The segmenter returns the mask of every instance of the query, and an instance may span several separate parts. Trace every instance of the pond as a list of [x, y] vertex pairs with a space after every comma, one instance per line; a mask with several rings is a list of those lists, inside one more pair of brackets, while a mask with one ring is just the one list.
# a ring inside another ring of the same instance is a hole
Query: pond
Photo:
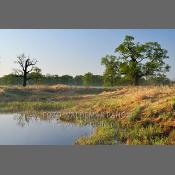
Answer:
[[47, 120], [49, 119], [41, 119], [38, 117], [26, 117], [25, 115], [17, 114], [0, 114], [0, 145], [73, 145], [76, 139], [77, 139], [81, 136], [87, 136], [91, 134], [94, 128], [90, 125], [82, 126], [75, 124], [66, 123], [54, 118]]

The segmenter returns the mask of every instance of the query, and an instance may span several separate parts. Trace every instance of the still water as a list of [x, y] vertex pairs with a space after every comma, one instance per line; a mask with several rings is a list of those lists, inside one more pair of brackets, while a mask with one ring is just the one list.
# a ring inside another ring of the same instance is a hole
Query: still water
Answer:
[[81, 136], [86, 136], [90, 135], [93, 130], [93, 127], [88, 125], [86, 126], [81, 126], [74, 124], [69, 124], [56, 119], [44, 120], [41, 119], [36, 117], [27, 117], [20, 114], [0, 114], [0, 145], [73, 145], [75, 140]]

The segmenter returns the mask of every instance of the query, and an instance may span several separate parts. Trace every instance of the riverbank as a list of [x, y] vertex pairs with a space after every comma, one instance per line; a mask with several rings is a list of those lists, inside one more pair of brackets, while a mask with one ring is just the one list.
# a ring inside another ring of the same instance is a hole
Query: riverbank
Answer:
[[[116, 144], [115, 140], [117, 139], [119, 143], [128, 144], [141, 144], [156, 145], [154, 144], [166, 145], [175, 144], [175, 133], [174, 129], [175, 123], [175, 86], [149, 86], [127, 87], [108, 88], [78, 87], [59, 85], [55, 86], [32, 86], [24, 88], [22, 87], [10, 87], [4, 86], [0, 87], [0, 112], [26, 112], [30, 113], [35, 111], [40, 113], [48, 111], [55, 112], [75, 112], [84, 113], [111, 114], [104, 118], [106, 125], [102, 126], [97, 124], [97, 130], [89, 137], [81, 137], [74, 143], [79, 144]], [[69, 122], [82, 122], [82, 120], [74, 118], [73, 119], [62, 116], [62, 120]], [[113, 125], [109, 125], [108, 120], [112, 121]]]

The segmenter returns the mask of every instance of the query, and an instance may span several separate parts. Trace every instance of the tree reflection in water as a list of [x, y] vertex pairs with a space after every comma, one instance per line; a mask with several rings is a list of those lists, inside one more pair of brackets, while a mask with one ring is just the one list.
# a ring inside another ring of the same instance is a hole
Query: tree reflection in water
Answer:
[[27, 125], [28, 127], [30, 123], [34, 120], [36, 121], [40, 119], [34, 114], [20, 113], [19, 113], [15, 115], [14, 118], [14, 120], [18, 123], [16, 124], [22, 127], [25, 127]]
[[14, 120], [18, 123], [16, 124], [22, 127], [25, 127], [27, 125], [28, 127], [30, 123], [39, 121], [47, 121], [49, 123], [54, 120], [59, 123], [58, 118], [54, 117], [45, 116], [41, 113], [17, 113], [16, 115], [15, 113]]

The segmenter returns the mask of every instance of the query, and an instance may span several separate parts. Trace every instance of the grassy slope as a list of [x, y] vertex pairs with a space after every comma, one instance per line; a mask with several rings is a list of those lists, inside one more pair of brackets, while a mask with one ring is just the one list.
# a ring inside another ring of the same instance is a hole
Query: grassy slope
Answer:
[[175, 122], [175, 117], [174, 113], [175, 105], [175, 87], [161, 86], [159, 87], [151, 86], [147, 87], [122, 87], [113, 92], [108, 92], [100, 94], [90, 102], [90, 101], [82, 103], [75, 109], [77, 110], [82, 108], [79, 106], [86, 106], [87, 109], [98, 112], [106, 112], [124, 114], [121, 116], [117, 115], [115, 121], [117, 128], [117, 137], [120, 142], [127, 144], [175, 144], [175, 134], [174, 130]]
[[33, 86], [25, 88], [19, 87], [0, 87], [0, 112], [31, 111], [58, 111], [91, 112], [121, 114], [123, 116], [118, 116], [114, 119], [112, 119], [116, 127], [103, 126], [99, 126], [95, 133], [91, 136], [86, 138], [82, 137], [75, 142], [78, 144], [113, 144], [116, 135], [120, 142], [127, 144], [175, 144], [175, 134], [174, 130], [175, 120], [174, 112], [175, 106], [175, 87], [162, 86], [158, 87], [153, 86], [145, 87], [119, 87], [114, 89], [90, 88], [83, 88], [64, 86], [57, 85], [59, 86]]

